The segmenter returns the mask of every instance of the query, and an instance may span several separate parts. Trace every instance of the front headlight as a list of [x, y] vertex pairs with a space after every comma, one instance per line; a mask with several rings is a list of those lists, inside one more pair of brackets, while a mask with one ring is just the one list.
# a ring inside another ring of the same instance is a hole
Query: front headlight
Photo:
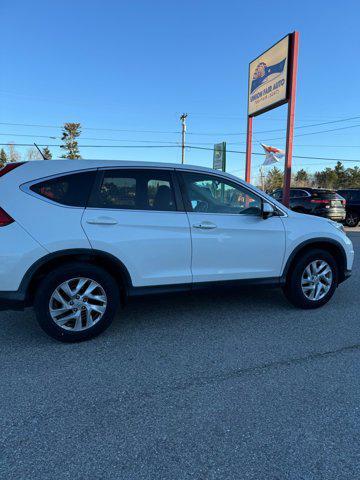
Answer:
[[331, 220], [328, 220], [329, 223], [338, 230], [345, 234], [346, 234], [344, 227], [342, 224]]

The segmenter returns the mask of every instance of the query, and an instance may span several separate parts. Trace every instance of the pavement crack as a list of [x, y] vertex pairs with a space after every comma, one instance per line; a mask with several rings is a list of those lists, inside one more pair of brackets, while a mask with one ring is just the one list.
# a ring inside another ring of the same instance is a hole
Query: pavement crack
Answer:
[[179, 382], [172, 387], [170, 391], [185, 390], [194, 386], [200, 386], [223, 381], [251, 374], [260, 373], [281, 367], [295, 365], [334, 356], [345, 353], [360, 350], [360, 344], [354, 344], [356, 345], [345, 346], [335, 350], [331, 350], [323, 352], [312, 353], [302, 357], [297, 357], [261, 364], [241, 369], [237, 369], [222, 373], [201, 377], [185, 382]]

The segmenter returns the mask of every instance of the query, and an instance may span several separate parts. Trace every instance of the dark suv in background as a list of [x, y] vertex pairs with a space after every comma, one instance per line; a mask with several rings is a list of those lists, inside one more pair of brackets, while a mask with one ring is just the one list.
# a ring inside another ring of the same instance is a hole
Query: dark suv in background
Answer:
[[360, 220], [360, 189], [342, 189], [338, 190], [338, 194], [345, 198], [346, 202], [346, 213], [345, 224], [350, 227], [356, 227]]
[[[346, 214], [345, 205], [347, 201], [334, 190], [319, 189], [306, 187], [302, 188], [290, 188], [290, 208], [295, 212], [314, 215], [324, 217], [336, 221], [341, 222], [345, 220]], [[282, 202], [283, 189], [277, 189], [271, 195], [277, 200]]]

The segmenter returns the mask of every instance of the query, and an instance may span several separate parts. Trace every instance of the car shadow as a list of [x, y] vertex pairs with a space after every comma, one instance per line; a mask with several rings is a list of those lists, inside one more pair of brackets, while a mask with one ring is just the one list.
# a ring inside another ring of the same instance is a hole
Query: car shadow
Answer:
[[[146, 326], [150, 326], [177, 328], [185, 326], [190, 322], [206, 323], [210, 317], [215, 318], [237, 317], [240, 321], [250, 313], [252, 317], [258, 315], [259, 317], [268, 315], [270, 306], [272, 311], [280, 309], [283, 313], [294, 309], [286, 300], [280, 289], [260, 287], [256, 286], [252, 288], [248, 287], [222, 289], [221, 291], [200, 291], [166, 294], [129, 298], [124, 306], [120, 308], [111, 327], [98, 338], [116, 336], [123, 336], [128, 331]], [[0, 313], [0, 317], [3, 323], [3, 327], [0, 332], [0, 343], [11, 341], [12, 344], [41, 345], [52, 343], [60, 344], [49, 337], [42, 331], [37, 323], [34, 312], [30, 307], [23, 311], [15, 312], [5, 311]]]

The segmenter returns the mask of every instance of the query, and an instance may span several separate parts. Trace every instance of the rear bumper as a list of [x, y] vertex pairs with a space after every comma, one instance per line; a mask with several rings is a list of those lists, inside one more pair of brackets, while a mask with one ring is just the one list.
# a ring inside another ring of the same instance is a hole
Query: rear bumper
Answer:
[[329, 208], [331, 209], [321, 209], [314, 211], [313, 215], [319, 216], [330, 219], [331, 220], [337, 221], [341, 221], [345, 220], [346, 214], [345, 209], [333, 209]]
[[25, 296], [22, 292], [16, 291], [0, 291], [0, 311], [9, 310], [23, 310], [25, 306]]

